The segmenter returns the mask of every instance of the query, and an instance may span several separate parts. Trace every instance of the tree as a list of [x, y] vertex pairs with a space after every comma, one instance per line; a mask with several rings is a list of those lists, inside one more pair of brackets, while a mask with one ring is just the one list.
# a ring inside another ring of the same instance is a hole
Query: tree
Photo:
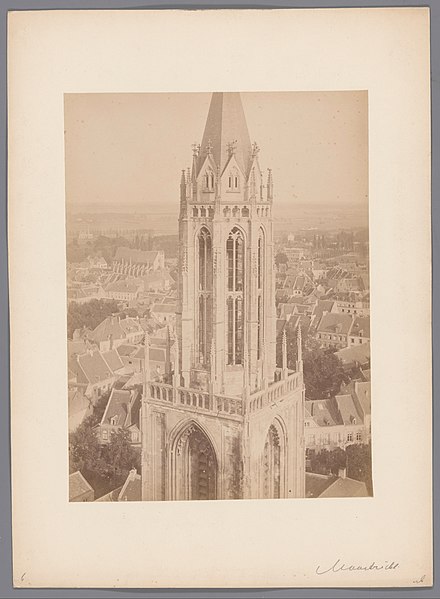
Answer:
[[93, 330], [106, 318], [118, 311], [118, 303], [114, 300], [100, 300], [94, 299], [83, 304], [79, 304], [75, 302], [71, 302], [69, 305], [67, 315], [67, 333], [69, 338], [71, 338], [75, 329], [87, 327]]
[[101, 469], [101, 448], [93, 428], [93, 421], [91, 416], [83, 421], [79, 427], [70, 435], [69, 452], [71, 471], [82, 470], [94, 470]]
[[70, 473], [80, 470], [94, 489], [97, 497], [113, 490], [124, 483], [130, 469], [135, 468], [139, 471], [141, 466], [140, 459], [140, 452], [132, 447], [130, 443], [130, 433], [125, 428], [112, 433], [110, 443], [106, 445], [100, 445], [95, 432], [93, 417], [89, 417], [70, 435], [69, 454], [69, 467]]
[[346, 447], [347, 463], [347, 477], [367, 483], [366, 484], [369, 495], [372, 495], [373, 491], [372, 484], [372, 472], [371, 449], [371, 443], [367, 444], [352, 444]]
[[307, 399], [323, 399], [337, 394], [345, 377], [341, 360], [335, 354], [330, 352], [326, 352], [321, 349], [313, 349], [304, 353], [303, 361], [304, 363], [304, 379], [306, 390]]
[[112, 432], [109, 444], [103, 448], [103, 452], [105, 460], [114, 479], [122, 474], [125, 478], [132, 468], [140, 469], [140, 457], [139, 452], [132, 447], [130, 441], [130, 431], [121, 428], [117, 431]]
[[278, 268], [280, 264], [286, 264], [288, 263], [288, 259], [287, 255], [283, 252], [280, 252], [276, 254], [275, 259], [275, 263]]

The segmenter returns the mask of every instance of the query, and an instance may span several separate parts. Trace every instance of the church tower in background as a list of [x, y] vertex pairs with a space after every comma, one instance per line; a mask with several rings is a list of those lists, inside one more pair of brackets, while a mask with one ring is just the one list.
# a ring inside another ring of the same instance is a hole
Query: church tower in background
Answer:
[[178, 353], [171, 384], [152, 383], [146, 371], [142, 407], [142, 483], [144, 500], [271, 498], [304, 497], [304, 394], [300, 328], [298, 339], [298, 359], [295, 371], [287, 370], [287, 342], [283, 339], [283, 365], [277, 369], [274, 253], [272, 207], [273, 203], [273, 183], [271, 169], [264, 175], [259, 163], [259, 147], [251, 142], [239, 93], [213, 93], [202, 142], [193, 146], [192, 167], [181, 173], [180, 191], [177, 338]]

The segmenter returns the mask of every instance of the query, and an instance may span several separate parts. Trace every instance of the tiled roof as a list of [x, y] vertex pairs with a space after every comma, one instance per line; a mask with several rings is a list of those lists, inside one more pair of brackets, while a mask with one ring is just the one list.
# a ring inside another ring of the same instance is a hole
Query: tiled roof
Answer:
[[365, 415], [371, 414], [371, 384], [368, 380], [367, 382], [356, 382], [354, 388], [354, 392], [361, 405], [363, 411]]
[[165, 362], [166, 360], [166, 354], [165, 350], [158, 348], [154, 348], [150, 347], [149, 353], [149, 357], [150, 361]]
[[121, 326], [120, 327], [119, 317], [109, 316], [100, 323], [94, 330], [91, 335], [92, 339], [96, 341], [97, 343], [108, 340], [110, 336], [114, 339], [121, 339], [125, 338], [125, 334]]
[[143, 331], [142, 327], [138, 321], [130, 317], [126, 317], [128, 318], [123, 319], [120, 321], [120, 325], [125, 334], [138, 333], [142, 333]]
[[355, 403], [351, 394], [337, 395], [335, 399], [342, 419], [343, 424], [347, 425], [356, 423], [361, 424], [363, 423], [363, 419], [361, 415], [358, 411], [356, 407]]
[[142, 491], [141, 476], [137, 474], [135, 468], [129, 472], [129, 473], [127, 478], [119, 494], [118, 501], [142, 501]]
[[305, 477], [305, 482], [306, 498], [315, 498], [320, 496], [337, 478], [336, 476], [328, 476], [315, 473], [306, 472]]
[[95, 499], [95, 502], [117, 502], [122, 487], [118, 487], [118, 488], [102, 496], [97, 499]]
[[177, 306], [174, 302], [173, 304], [155, 304], [150, 308], [151, 312], [156, 313], [175, 313], [177, 308]]
[[370, 355], [370, 343], [369, 342], [358, 345], [352, 345], [342, 349], [336, 352], [336, 356], [340, 359], [344, 365], [348, 365], [357, 362], [360, 364], [364, 364], [369, 361]]
[[368, 497], [366, 483], [349, 478], [336, 478], [319, 496], [323, 498], [328, 497]]
[[315, 316], [315, 321], [319, 321], [319, 320], [322, 316], [324, 311], [326, 311], [330, 313], [333, 307], [334, 301], [332, 300], [318, 300], [318, 301], [313, 311], [313, 315]]
[[95, 350], [76, 356], [70, 358], [69, 363], [69, 369], [76, 373], [79, 383], [88, 382], [86, 383], [94, 384], [112, 377], [113, 373], [99, 351]]
[[121, 356], [131, 356], [135, 354], [138, 350], [138, 346], [130, 344], [123, 344], [119, 346], [118, 346], [116, 350], [120, 357]]
[[93, 491], [93, 489], [83, 476], [79, 470], [69, 475], [69, 500], [76, 498], [90, 491]]
[[118, 352], [114, 349], [110, 350], [102, 353], [103, 358], [109, 366], [113, 373], [124, 367], [124, 365], [120, 358]]
[[117, 261], [123, 260], [129, 263], [130, 261], [134, 264], [143, 264], [152, 265], [154, 261], [157, 257], [159, 253], [158, 251], [145, 251], [137, 249], [132, 249], [125, 247], [118, 247], [116, 252], [115, 259]]
[[75, 354], [81, 354], [85, 352], [86, 350], [86, 343], [84, 339], [80, 339], [76, 340], [73, 341], [68, 339], [67, 343], [67, 348], [68, 356], [70, 357]]
[[306, 406], [311, 416], [318, 426], [333, 426], [341, 424], [336, 403], [331, 397], [330, 399], [316, 400], [306, 400]]
[[129, 412], [129, 408], [132, 397], [131, 392], [127, 390], [119, 390], [113, 389], [110, 396], [100, 424], [112, 424], [112, 418], [116, 417], [115, 426], [124, 426], [126, 422]]
[[350, 333], [351, 336], [361, 336], [365, 338], [370, 338], [370, 316], [357, 316], [354, 321]]
[[350, 315], [335, 313], [328, 313], [323, 315], [321, 319], [317, 328], [318, 332], [333, 333], [345, 335], [349, 333], [352, 323], [352, 318]]
[[107, 292], [119, 292], [136, 293], [139, 289], [139, 284], [132, 281], [123, 280], [119, 280], [108, 284], [106, 288]]

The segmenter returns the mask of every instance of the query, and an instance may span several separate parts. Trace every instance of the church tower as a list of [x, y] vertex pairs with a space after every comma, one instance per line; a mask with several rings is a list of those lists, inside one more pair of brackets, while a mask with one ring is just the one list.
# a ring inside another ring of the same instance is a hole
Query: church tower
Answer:
[[259, 147], [251, 142], [239, 93], [213, 93], [202, 142], [193, 146], [192, 168], [182, 171], [180, 189], [177, 337], [178, 357], [175, 362], [172, 384], [151, 383], [146, 373], [142, 412], [143, 460], [143, 499], [186, 499], [304, 497], [304, 393], [300, 337], [298, 344], [298, 361], [295, 373], [287, 370], [287, 347], [283, 342], [283, 368], [276, 368], [276, 326], [272, 205], [273, 201], [273, 181], [271, 169], [264, 175], [259, 163]]

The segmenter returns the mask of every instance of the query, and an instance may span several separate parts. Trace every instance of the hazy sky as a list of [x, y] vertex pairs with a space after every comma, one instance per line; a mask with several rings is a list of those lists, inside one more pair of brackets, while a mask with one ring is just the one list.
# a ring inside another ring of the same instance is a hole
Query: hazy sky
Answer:
[[[101, 208], [144, 203], [179, 204], [180, 171], [190, 165], [192, 158], [191, 143], [201, 143], [211, 95], [206, 93], [176, 93], [172, 94], [69, 94], [65, 96], [66, 197], [69, 204], [98, 203]], [[260, 145], [260, 167], [273, 169], [275, 203], [319, 204], [326, 203], [368, 205], [368, 109], [366, 92], [265, 92], [241, 94], [251, 139]]]

